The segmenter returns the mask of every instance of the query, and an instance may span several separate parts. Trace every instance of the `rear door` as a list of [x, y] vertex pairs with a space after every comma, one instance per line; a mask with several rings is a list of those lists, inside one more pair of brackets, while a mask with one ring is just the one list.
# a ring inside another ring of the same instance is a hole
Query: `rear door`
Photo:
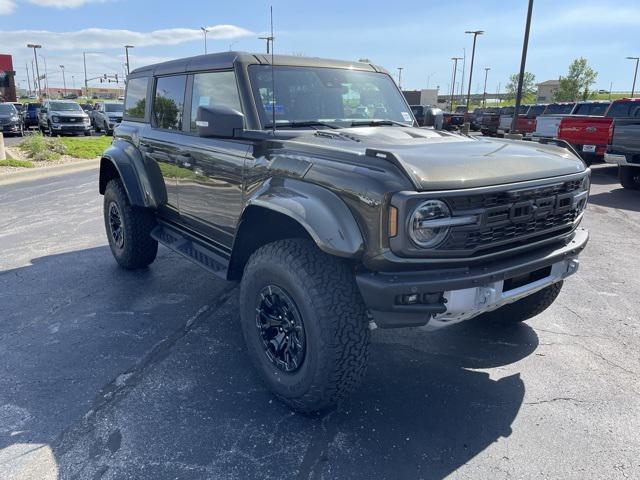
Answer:
[[183, 139], [181, 149], [177, 156], [177, 179], [179, 194], [179, 208], [182, 219], [199, 231], [203, 231], [224, 250], [230, 252], [237, 224], [242, 211], [243, 199], [243, 176], [246, 156], [251, 146], [250, 142], [233, 139], [213, 138], [203, 138], [198, 136], [196, 121], [198, 108], [223, 105], [242, 111], [234, 72], [229, 70], [197, 73], [190, 76], [187, 89], [188, 93], [185, 114], [185, 129], [187, 133]]

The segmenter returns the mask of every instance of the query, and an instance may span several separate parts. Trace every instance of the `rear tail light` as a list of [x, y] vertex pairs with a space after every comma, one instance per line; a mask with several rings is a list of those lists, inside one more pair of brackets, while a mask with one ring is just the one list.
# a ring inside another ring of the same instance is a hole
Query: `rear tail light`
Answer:
[[613, 142], [614, 129], [614, 121], [612, 121], [609, 127], [608, 136], [608, 143], [610, 146]]

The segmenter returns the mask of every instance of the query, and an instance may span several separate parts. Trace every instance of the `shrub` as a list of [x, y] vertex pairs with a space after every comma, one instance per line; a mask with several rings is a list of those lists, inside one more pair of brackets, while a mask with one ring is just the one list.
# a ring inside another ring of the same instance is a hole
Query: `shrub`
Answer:
[[9, 159], [5, 160], [0, 160], [0, 167], [19, 167], [32, 168], [36, 166], [30, 161], [18, 160], [12, 159]]
[[66, 147], [58, 138], [46, 138], [40, 133], [34, 133], [26, 136], [24, 140], [20, 143], [19, 148], [26, 153], [29, 158], [35, 161], [46, 161], [57, 160], [62, 154], [66, 153]]

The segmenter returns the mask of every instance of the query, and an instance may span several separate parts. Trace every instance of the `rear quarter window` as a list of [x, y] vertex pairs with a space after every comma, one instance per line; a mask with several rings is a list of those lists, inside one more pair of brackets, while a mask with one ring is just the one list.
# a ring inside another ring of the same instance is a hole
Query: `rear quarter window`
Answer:
[[145, 119], [147, 90], [149, 82], [149, 77], [144, 77], [140, 78], [134, 78], [128, 80], [125, 101], [125, 119], [141, 121]]

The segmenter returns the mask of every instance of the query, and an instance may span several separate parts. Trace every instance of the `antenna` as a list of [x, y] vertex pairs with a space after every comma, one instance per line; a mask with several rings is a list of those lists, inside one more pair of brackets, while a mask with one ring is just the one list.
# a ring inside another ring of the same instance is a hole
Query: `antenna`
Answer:
[[271, 70], [272, 92], [272, 133], [275, 137], [276, 131], [276, 106], [275, 87], [274, 64], [274, 42], [273, 19], [273, 8], [271, 4], [270, 9], [270, 29], [271, 51]]

